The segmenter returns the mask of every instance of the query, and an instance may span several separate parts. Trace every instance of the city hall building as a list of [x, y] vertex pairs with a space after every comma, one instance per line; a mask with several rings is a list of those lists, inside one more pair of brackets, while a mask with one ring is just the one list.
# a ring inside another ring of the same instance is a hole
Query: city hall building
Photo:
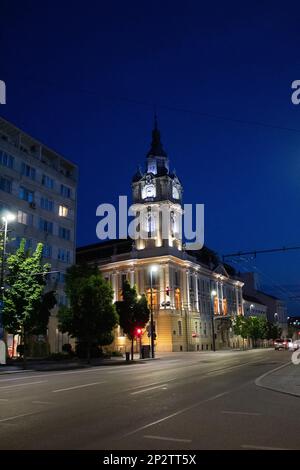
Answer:
[[[207, 257], [203, 256], [203, 250], [195, 251], [187, 251], [183, 245], [179, 221], [183, 210], [182, 200], [183, 188], [180, 180], [176, 174], [170, 171], [168, 157], [162, 146], [156, 119], [150, 147], [147, 157], [145, 173], [139, 170], [133, 177], [132, 182], [133, 209], [137, 215], [142, 214], [141, 221], [143, 231], [149, 234], [148, 238], [107, 241], [83, 247], [77, 249], [77, 262], [96, 263], [105, 278], [112, 286], [114, 293], [114, 301], [122, 300], [122, 287], [125, 280], [137, 289], [138, 294], [145, 294], [151, 306], [151, 296], [156, 339], [155, 348], [157, 352], [212, 350], [214, 332], [216, 349], [235, 347], [239, 347], [239, 339], [234, 334], [231, 327], [231, 318], [243, 314], [242, 282], [230, 276], [222, 264], [215, 264]], [[117, 350], [124, 352], [129, 349], [129, 343], [120, 328], [117, 328], [113, 347]], [[169, 216], [168, 234], [162, 233], [162, 221], [161, 214], [167, 212]], [[143, 344], [150, 344], [150, 339], [146, 328], [142, 338]]]

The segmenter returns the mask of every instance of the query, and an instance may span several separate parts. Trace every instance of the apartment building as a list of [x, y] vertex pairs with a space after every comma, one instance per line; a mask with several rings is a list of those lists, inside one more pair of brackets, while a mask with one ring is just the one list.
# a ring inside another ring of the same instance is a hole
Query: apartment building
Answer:
[[56, 152], [21, 130], [0, 116], [0, 215], [8, 211], [15, 216], [15, 220], [9, 223], [9, 228], [10, 241], [7, 247], [8, 251], [13, 251], [19, 246], [21, 239], [25, 237], [28, 248], [34, 249], [39, 241], [44, 244], [44, 261], [50, 263], [53, 272], [47, 281], [55, 286], [58, 304], [50, 317], [47, 340], [53, 353], [60, 351], [63, 344], [68, 341], [67, 337], [58, 332], [56, 314], [58, 306], [66, 302], [64, 291], [64, 275], [66, 270], [75, 260], [76, 232], [76, 205], [78, 172], [76, 166]]

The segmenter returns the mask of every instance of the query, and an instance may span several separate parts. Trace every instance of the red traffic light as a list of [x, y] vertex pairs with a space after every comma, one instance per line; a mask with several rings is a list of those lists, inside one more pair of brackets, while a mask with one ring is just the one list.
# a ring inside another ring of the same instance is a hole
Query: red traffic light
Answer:
[[135, 331], [135, 336], [139, 338], [141, 337], [142, 333], [142, 328], [136, 328]]

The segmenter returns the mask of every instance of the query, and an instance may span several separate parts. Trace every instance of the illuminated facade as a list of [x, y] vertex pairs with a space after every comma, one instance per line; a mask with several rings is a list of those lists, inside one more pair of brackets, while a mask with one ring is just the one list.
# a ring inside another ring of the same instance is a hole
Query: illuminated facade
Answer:
[[[114, 291], [114, 301], [121, 300], [122, 286], [125, 280], [136, 287], [138, 294], [146, 294], [150, 305], [151, 289], [150, 270], [155, 265], [156, 271], [152, 273], [152, 300], [156, 339], [155, 343], [156, 351], [196, 351], [212, 349], [212, 318], [214, 322], [216, 348], [231, 347], [238, 347], [238, 339], [232, 334], [230, 318], [237, 315], [243, 315], [242, 282], [229, 276], [223, 265], [210, 266], [200, 261], [193, 252], [187, 252], [183, 247], [179, 222], [182, 211], [182, 197], [183, 189], [179, 178], [169, 170], [169, 161], [161, 143], [156, 121], [152, 136], [151, 148], [147, 155], [146, 170], [143, 174], [140, 170], [134, 175], [132, 182], [133, 207], [137, 213], [143, 214], [141, 221], [142, 227], [149, 237], [145, 239], [111, 241], [83, 247], [77, 250], [77, 261], [96, 262], [107, 281], [111, 283]], [[114, 348], [124, 352], [127, 341], [119, 327], [115, 334]], [[167, 237], [162, 236], [161, 212], [166, 208], [170, 218]], [[151, 344], [146, 330], [142, 338], [143, 344]]]

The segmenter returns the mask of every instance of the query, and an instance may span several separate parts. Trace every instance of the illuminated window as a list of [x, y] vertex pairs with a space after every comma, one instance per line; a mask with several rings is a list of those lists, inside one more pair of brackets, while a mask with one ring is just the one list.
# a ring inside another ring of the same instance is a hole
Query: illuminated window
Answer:
[[227, 299], [223, 299], [222, 306], [223, 315], [226, 316], [228, 312]]
[[59, 216], [63, 217], [67, 217], [68, 215], [69, 210], [68, 209], [66, 206], [60, 205], [59, 206]]
[[175, 291], [175, 309], [179, 310], [181, 307], [181, 293], [179, 288], [176, 288]]
[[178, 335], [181, 336], [182, 336], [182, 322], [180, 321], [178, 321]]
[[[158, 307], [158, 296], [157, 289], [152, 289], [152, 308], [155, 309]], [[148, 289], [147, 292], [147, 299], [149, 307], [151, 308], [151, 289]]]
[[218, 314], [218, 304], [219, 300], [217, 296], [215, 296], [214, 299], [214, 314]]

